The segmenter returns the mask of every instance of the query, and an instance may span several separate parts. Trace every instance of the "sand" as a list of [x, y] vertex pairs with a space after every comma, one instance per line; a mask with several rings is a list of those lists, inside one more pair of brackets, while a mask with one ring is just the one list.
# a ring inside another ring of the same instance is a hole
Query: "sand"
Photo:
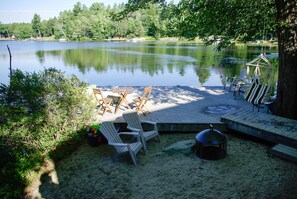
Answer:
[[[227, 88], [225, 89], [221, 86], [206, 87], [186, 86], [153, 86], [150, 100], [146, 103], [147, 107], [151, 112], [151, 114], [146, 114], [146, 116], [140, 115], [141, 118], [145, 120], [151, 120], [158, 123], [220, 123], [220, 115], [241, 110], [252, 110], [252, 106], [250, 103], [243, 99], [243, 95], [238, 96], [235, 98], [232, 91]], [[115, 114], [107, 112], [103, 115], [98, 115], [98, 121], [106, 121], [125, 122], [121, 115], [126, 111], [131, 111], [124, 106], [120, 106], [119, 111]], [[140, 87], [134, 86], [132, 94], [128, 94], [127, 99], [131, 107], [136, 107], [132, 100], [142, 95], [144, 87]], [[113, 95], [118, 95], [112, 92], [112, 87], [103, 87], [104, 96]], [[264, 109], [259, 111], [267, 112]]]
[[114, 149], [106, 143], [96, 147], [92, 147], [86, 142], [78, 148], [75, 152], [65, 159], [55, 163], [55, 170], [51, 173], [51, 177], [47, 175], [43, 175], [41, 179], [41, 184], [36, 196], [46, 198], [130, 198], [134, 199], [145, 198], [239, 198], [296, 198], [297, 192], [297, 185], [296, 181], [297, 173], [297, 165], [270, 155], [267, 151], [270, 147], [265, 144], [229, 135], [227, 157], [221, 160], [204, 160], [199, 158], [187, 148], [171, 147], [180, 142], [194, 141], [195, 134], [162, 134], [160, 143], [156, 140], [150, 140], [148, 150], [145, 155], [141, 151], [137, 156], [139, 162], [139, 166], [134, 166], [128, 156], [122, 158], [118, 161], [113, 160]]

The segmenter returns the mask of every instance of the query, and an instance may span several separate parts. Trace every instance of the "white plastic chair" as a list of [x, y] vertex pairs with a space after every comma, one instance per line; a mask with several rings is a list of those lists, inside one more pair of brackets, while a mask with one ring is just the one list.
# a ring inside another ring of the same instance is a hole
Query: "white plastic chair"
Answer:
[[[143, 144], [145, 150], [147, 150], [147, 141], [157, 136], [160, 143], [160, 138], [156, 122], [140, 120], [138, 115], [137, 112], [127, 112], [129, 113], [124, 113], [123, 116], [124, 120], [126, 121], [128, 126], [126, 127], [130, 130], [134, 132], [139, 132], [140, 136], [141, 136], [141, 140]], [[142, 123], [146, 123], [152, 125], [153, 125], [153, 130], [148, 131], [144, 131], [142, 125]]]
[[[138, 165], [137, 164], [136, 154], [141, 150], [143, 146], [142, 143], [139, 138], [139, 133], [135, 132], [122, 132], [118, 133], [113, 124], [114, 123], [108, 122], [103, 122], [100, 126], [100, 130], [105, 137], [108, 141], [108, 144], [114, 146], [116, 150], [115, 154], [116, 160], [119, 154], [120, 155], [129, 153], [134, 165]], [[136, 142], [128, 143], [124, 143], [121, 138], [120, 135], [130, 135], [137, 136], [138, 138]]]

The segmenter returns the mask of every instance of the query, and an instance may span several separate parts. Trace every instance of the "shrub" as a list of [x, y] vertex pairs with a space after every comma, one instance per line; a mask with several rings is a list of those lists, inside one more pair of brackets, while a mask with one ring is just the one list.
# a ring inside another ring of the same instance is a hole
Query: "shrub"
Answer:
[[[86, 83], [80, 81], [77, 77], [73, 76], [66, 78], [62, 72], [52, 68], [39, 73], [25, 73], [19, 70], [14, 70], [12, 74], [10, 83], [8, 85], [0, 84], [0, 126], [1, 150], [7, 151], [7, 155], [13, 163], [1, 164], [1, 169], [0, 178], [4, 179], [14, 168], [15, 172], [15, 179], [24, 185], [27, 183], [25, 179], [28, 171], [41, 164], [46, 156], [64, 143], [76, 139], [81, 139], [83, 136], [80, 130], [95, 122], [95, 105], [93, 100], [87, 93], [87, 87]], [[6, 185], [1, 187], [0, 198], [13, 197], [21, 191], [12, 186]]]

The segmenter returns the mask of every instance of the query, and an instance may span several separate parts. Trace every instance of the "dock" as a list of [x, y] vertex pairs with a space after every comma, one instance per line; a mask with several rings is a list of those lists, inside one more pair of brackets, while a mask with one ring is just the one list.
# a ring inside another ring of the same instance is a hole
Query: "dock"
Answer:
[[237, 112], [221, 116], [221, 121], [226, 124], [229, 129], [262, 139], [270, 142], [276, 145], [269, 150], [272, 154], [291, 161], [297, 162], [297, 121], [290, 119], [273, 115], [255, 111], [247, 110], [242, 110]]

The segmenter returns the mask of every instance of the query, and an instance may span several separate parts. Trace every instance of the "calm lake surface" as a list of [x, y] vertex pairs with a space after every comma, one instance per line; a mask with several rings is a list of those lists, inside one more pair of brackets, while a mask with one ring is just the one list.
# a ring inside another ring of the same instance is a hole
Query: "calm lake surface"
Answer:
[[[78, 78], [91, 84], [95, 84], [99, 86], [145, 86], [149, 85], [158, 86], [173, 86], [177, 85], [192, 86], [222, 86], [227, 77], [237, 76], [246, 74], [246, 68], [245, 63], [257, 57], [261, 52], [261, 47], [251, 46], [238, 46], [229, 48], [219, 52], [214, 50], [214, 46], [193, 45], [180, 43], [150, 42], [141, 42], [137, 43], [129, 42], [48, 42], [26, 41], [0, 41], [0, 62], [1, 74], [0, 72], [1, 83], [7, 84], [9, 79], [9, 54], [6, 46], [9, 45], [12, 55], [12, 68], [16, 68], [29, 72], [36, 72], [41, 71], [45, 68], [53, 67], [62, 71], [67, 75], [75, 74]], [[266, 47], [265, 50], [270, 61], [277, 66], [277, 47]]]

